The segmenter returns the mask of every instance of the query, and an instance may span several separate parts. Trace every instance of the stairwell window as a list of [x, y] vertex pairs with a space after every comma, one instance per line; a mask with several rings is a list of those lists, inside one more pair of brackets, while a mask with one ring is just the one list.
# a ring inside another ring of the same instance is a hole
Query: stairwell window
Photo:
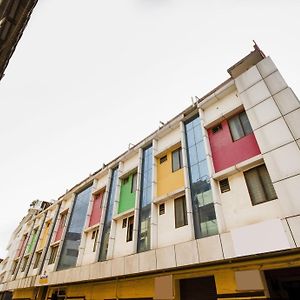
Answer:
[[233, 141], [235, 141], [249, 134], [253, 131], [245, 111], [242, 112], [228, 120], [228, 122], [231, 134]]
[[265, 165], [264, 164], [244, 172], [246, 183], [253, 206], [255, 205], [276, 199], [277, 197], [276, 193], [270, 178], [269, 174]]

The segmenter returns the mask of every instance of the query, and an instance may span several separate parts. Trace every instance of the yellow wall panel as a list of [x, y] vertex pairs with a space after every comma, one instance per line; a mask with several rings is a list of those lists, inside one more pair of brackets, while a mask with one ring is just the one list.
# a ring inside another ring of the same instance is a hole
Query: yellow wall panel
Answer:
[[157, 159], [157, 195], [158, 197], [184, 187], [184, 177], [183, 168], [180, 169], [174, 172], [172, 172], [172, 153], [171, 151], [167, 153], [167, 161], [166, 161], [161, 164], [160, 163], [160, 159]]
[[23, 298], [23, 299], [25, 298], [34, 299], [35, 293], [34, 288], [28, 288], [24, 289], [18, 289], [13, 292], [13, 299]]
[[51, 223], [50, 221], [46, 223], [45, 223], [42, 234], [42, 236], [39, 243], [37, 247], [37, 251], [38, 250], [43, 249], [46, 243], [49, 232], [49, 228], [50, 228]]

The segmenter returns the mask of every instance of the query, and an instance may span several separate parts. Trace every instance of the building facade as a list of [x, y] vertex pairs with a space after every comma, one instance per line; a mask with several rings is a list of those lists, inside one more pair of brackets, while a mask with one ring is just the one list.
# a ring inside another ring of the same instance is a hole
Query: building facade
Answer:
[[300, 299], [300, 203], [299, 199], [300, 177], [300, 102], [286, 83], [270, 58], [265, 56], [256, 45], [253, 51], [229, 69], [230, 78], [133, 147], [78, 184], [49, 206], [45, 206], [23, 221], [12, 236], [7, 257], [1, 264], [0, 275], [0, 291], [2, 300], [11, 297], [17, 299], [183, 299]]

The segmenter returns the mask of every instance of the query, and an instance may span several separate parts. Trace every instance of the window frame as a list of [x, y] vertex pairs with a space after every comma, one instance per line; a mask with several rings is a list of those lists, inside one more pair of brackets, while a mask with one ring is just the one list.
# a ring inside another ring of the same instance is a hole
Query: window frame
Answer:
[[[245, 111], [242, 111], [237, 114], [231, 117], [227, 120], [228, 125], [231, 137], [233, 142], [235, 142], [248, 135], [253, 133], [253, 130], [248, 117]], [[233, 120], [238, 120], [241, 130], [242, 128], [243, 135], [238, 137], [239, 138], [234, 138], [233, 135], [233, 131], [231, 125], [230, 125]], [[243, 116], [244, 114], [247, 118], [249, 124], [251, 128], [251, 132], [246, 133], [246, 131], [243, 123], [241, 119], [242, 114]]]
[[54, 264], [57, 257], [58, 252], [59, 244], [58, 245], [54, 245], [50, 247], [50, 253], [48, 265]]
[[[244, 171], [244, 177], [247, 188], [251, 202], [253, 206], [265, 203], [274, 200], [278, 199], [278, 197], [273, 184], [270, 177], [268, 170], [265, 164], [261, 164], [253, 168]], [[260, 192], [262, 192], [266, 200], [264, 201], [256, 202], [258, 201], [254, 199], [253, 191], [251, 191], [250, 182], [249, 184], [250, 178], [250, 177], [247, 178], [247, 174], [250, 174], [250, 170], [251, 172], [255, 171], [256, 178], [258, 179], [260, 186], [255, 188], [260, 189]], [[266, 188], [265, 183], [264, 185], [264, 180], [268, 180], [268, 182], [272, 187], [274, 194], [270, 196]], [[265, 172], [266, 170], [268, 177], [265, 176], [263, 181], [263, 179], [261, 174], [258, 170], [262, 168], [265, 168]]]
[[133, 235], [134, 219], [134, 215], [130, 216], [129, 215], [127, 222], [127, 227], [126, 238], [126, 242], [134, 241], [133, 240]]
[[137, 172], [132, 174], [131, 189], [131, 193], [135, 193], [137, 189]]
[[165, 213], [165, 203], [160, 203], [159, 206], [159, 215], [164, 215]]
[[41, 258], [42, 253], [42, 249], [41, 251], [37, 251], [35, 255], [35, 260], [33, 265], [33, 269], [36, 269], [37, 268]]
[[[182, 150], [182, 148], [181, 147], [177, 148], [176, 150], [172, 151], [171, 155], [172, 157], [172, 171], [173, 173], [183, 168]], [[178, 165], [177, 169], [174, 165], [174, 161], [175, 161], [174, 157], [178, 152]]]
[[187, 215], [186, 202], [186, 197], [184, 196], [180, 196], [182, 197], [175, 198], [174, 201], [174, 215], [175, 227], [176, 229], [184, 226], [188, 225]]

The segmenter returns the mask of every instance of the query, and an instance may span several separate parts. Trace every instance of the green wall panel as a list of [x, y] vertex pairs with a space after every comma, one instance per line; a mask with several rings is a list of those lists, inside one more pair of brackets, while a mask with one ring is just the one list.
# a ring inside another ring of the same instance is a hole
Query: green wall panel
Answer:
[[120, 199], [119, 204], [118, 213], [121, 213], [133, 208], [134, 208], [135, 204], [135, 191], [131, 192], [132, 183], [133, 177], [134, 174], [132, 174], [128, 177], [128, 181], [122, 180], [120, 195]]

